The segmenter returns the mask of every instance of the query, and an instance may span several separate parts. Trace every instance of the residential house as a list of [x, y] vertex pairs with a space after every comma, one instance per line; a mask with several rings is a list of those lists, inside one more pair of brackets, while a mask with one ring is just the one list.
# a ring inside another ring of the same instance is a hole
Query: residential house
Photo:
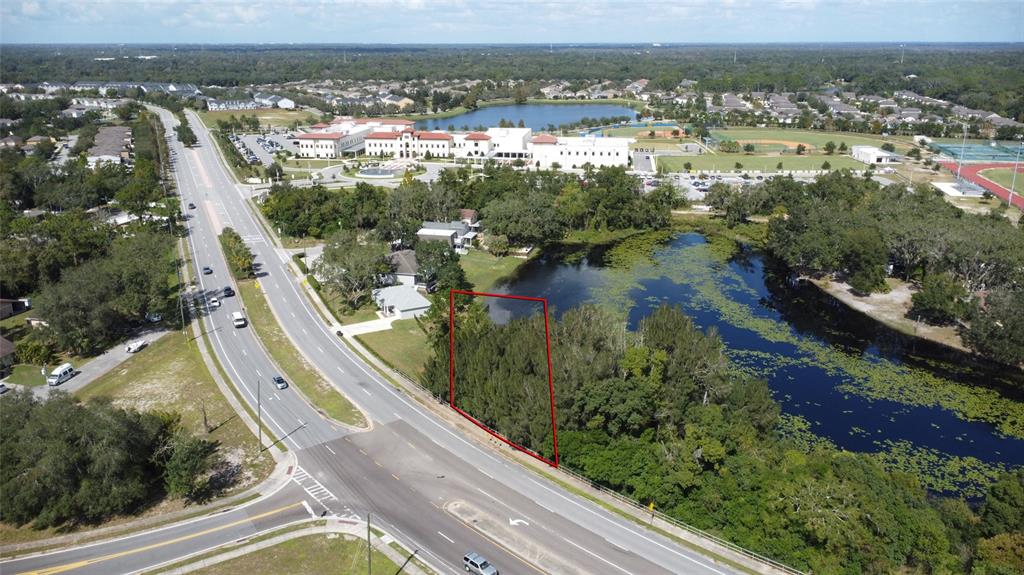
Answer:
[[418, 239], [422, 241], [442, 241], [447, 243], [450, 247], [458, 249], [470, 247], [478, 234], [471, 226], [463, 221], [441, 222], [424, 221], [421, 228], [417, 233]]
[[404, 110], [406, 108], [415, 104], [413, 100], [409, 98], [392, 94], [388, 94], [380, 98], [381, 103], [386, 106], [390, 105], [395, 106], [400, 110]]
[[288, 98], [277, 95], [259, 92], [253, 94], [253, 100], [262, 107], [269, 108], [294, 109], [296, 106], [294, 101]]
[[373, 290], [373, 298], [383, 316], [401, 319], [412, 319], [425, 313], [429, 310], [431, 302], [414, 287], [402, 284], [398, 284]]

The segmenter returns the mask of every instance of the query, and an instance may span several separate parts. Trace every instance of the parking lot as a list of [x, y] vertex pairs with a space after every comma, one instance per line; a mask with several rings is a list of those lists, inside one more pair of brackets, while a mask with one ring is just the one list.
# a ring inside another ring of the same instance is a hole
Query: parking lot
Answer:
[[268, 167], [274, 160], [274, 153], [285, 150], [295, 154], [298, 150], [294, 143], [284, 135], [271, 135], [265, 136], [254, 134], [248, 134], [239, 136], [229, 136], [236, 147], [251, 163], [258, 163]]

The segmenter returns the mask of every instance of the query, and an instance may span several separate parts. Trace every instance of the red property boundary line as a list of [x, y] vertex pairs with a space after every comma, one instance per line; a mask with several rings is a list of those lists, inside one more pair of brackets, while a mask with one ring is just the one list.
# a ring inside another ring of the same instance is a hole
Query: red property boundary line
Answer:
[[[979, 172], [989, 169], [1000, 168], [1014, 170], [1014, 162], [999, 162], [998, 163], [964, 164], [960, 173], [962, 177], [979, 185], [991, 192], [1003, 201], [1007, 201], [1011, 195], [1011, 191], [1005, 187], [987, 178]], [[1012, 193], [1012, 204], [1024, 211], [1024, 198], [1018, 193]], [[953, 162], [941, 162], [939, 163], [953, 174], [957, 175], [957, 164]], [[1018, 174], [1023, 174], [1022, 170], [1018, 169]], [[1021, 176], [1019, 175], [1017, 180], [1021, 180]]]
[[[544, 298], [478, 292], [462, 290], [450, 290], [449, 299], [449, 321], [450, 367], [449, 371], [450, 383], [449, 404], [451, 408], [486, 432], [510, 446], [555, 468], [559, 468], [559, 458], [556, 419], [556, 411], [554, 397], [548, 306], [548, 301]], [[455, 357], [454, 334], [455, 321], [454, 314], [454, 299], [456, 294], [538, 302], [543, 305], [550, 404], [550, 409], [554, 448], [554, 460], [550, 460], [531, 450], [510, 440], [488, 427], [455, 404]]]

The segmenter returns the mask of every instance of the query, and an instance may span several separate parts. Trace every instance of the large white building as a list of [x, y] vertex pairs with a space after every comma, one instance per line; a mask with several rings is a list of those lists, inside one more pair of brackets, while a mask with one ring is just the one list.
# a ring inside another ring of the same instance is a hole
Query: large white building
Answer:
[[558, 137], [547, 134], [535, 135], [530, 128], [489, 128], [485, 132], [451, 133], [444, 131], [419, 131], [414, 129], [414, 122], [408, 120], [355, 118], [344, 117], [311, 126], [311, 132], [299, 136], [299, 157], [318, 158], [335, 158], [347, 153], [363, 152], [367, 155], [382, 158], [461, 158], [484, 161], [490, 159], [507, 162], [519, 160], [527, 165], [547, 169], [556, 164], [563, 168], [580, 168], [588, 163], [595, 167], [610, 166], [629, 166], [631, 157], [630, 147], [636, 140], [629, 138], [587, 136], [583, 137]]

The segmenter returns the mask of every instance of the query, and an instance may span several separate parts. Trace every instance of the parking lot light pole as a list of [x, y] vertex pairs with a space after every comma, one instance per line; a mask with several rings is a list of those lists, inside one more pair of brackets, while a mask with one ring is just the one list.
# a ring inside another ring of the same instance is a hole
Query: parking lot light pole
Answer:
[[[1012, 208], [1012, 201], [1015, 191], [1015, 184], [1021, 153], [1021, 149], [1024, 148], [1024, 141], [1019, 141], [1018, 148], [1014, 165], [1008, 199], [1008, 205]], [[1018, 139], [1022, 138], [1018, 135]]]

